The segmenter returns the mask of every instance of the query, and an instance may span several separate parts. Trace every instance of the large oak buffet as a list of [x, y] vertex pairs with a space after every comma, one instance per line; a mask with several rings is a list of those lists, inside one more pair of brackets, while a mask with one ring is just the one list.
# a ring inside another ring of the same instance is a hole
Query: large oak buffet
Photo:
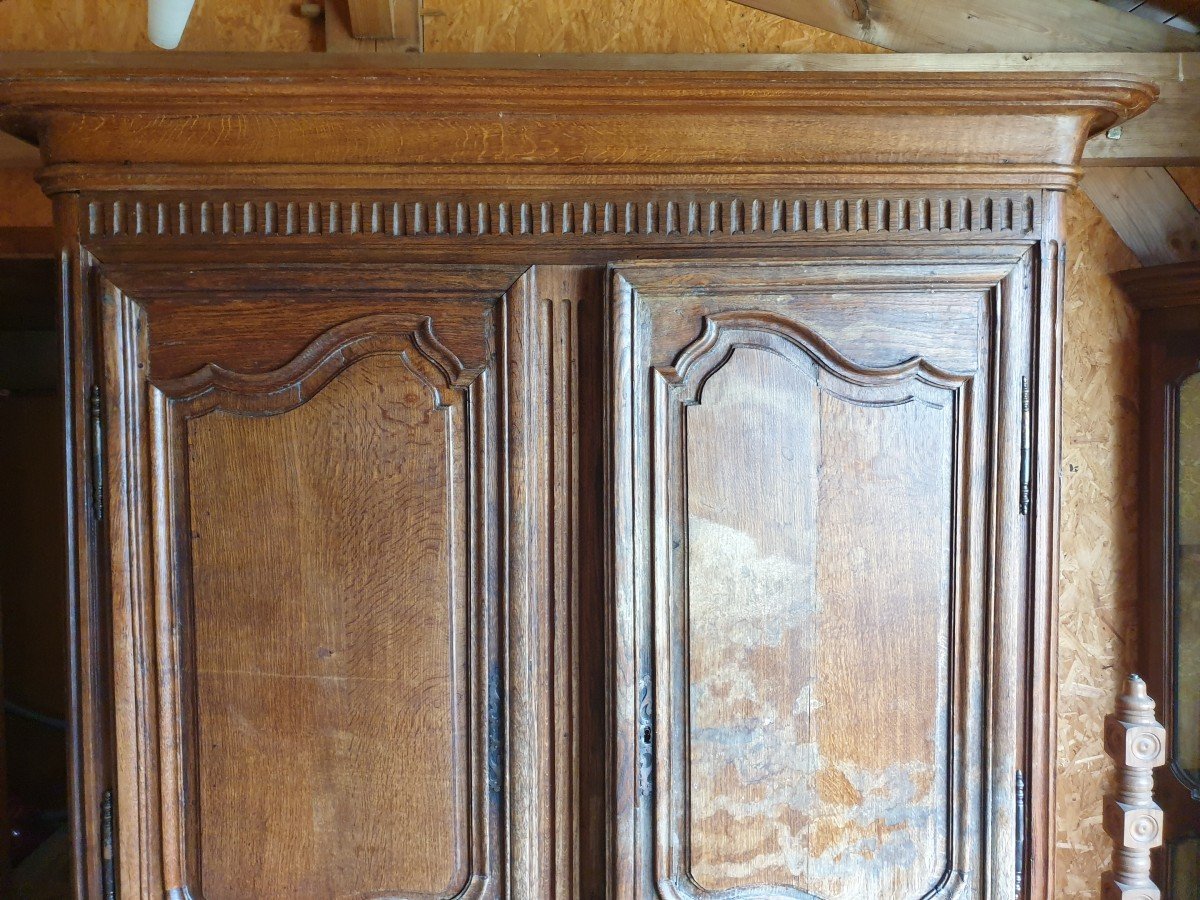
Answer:
[[1064, 258], [1062, 208], [1086, 137], [1146, 108], [1155, 90], [1127, 76], [954, 71], [911, 72], [880, 58], [801, 57], [782, 67], [719, 59], [702, 72], [668, 59], [532, 59], [516, 70], [478, 59], [390, 61], [312, 57], [7, 57], [0, 72], [0, 124], [40, 145], [60, 246], [73, 572], [73, 821], [80, 896], [196, 898], [1005, 898], [1051, 894], [1058, 409]]

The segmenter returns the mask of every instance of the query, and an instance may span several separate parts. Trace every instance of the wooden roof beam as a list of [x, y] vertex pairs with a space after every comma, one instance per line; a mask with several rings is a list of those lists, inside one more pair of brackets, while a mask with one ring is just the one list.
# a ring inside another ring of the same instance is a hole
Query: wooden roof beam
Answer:
[[1121, 167], [1089, 169], [1082, 182], [1082, 188], [1144, 267], [1200, 260], [1200, 214], [1166, 170], [1162, 168]]
[[744, 5], [899, 52], [1121, 52], [1200, 51], [1200, 36], [1126, 13], [1088, 0], [947, 0], [735, 0]]

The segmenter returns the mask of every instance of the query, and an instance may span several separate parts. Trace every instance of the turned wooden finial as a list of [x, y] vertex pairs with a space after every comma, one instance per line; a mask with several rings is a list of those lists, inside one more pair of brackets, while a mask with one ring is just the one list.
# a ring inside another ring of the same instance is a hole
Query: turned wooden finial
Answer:
[[1104, 875], [1102, 883], [1102, 900], [1161, 900], [1160, 890], [1151, 879], [1151, 849], [1161, 845], [1163, 830], [1162, 809], [1153, 801], [1153, 770], [1166, 761], [1166, 729], [1155, 720], [1155, 702], [1148, 695], [1145, 683], [1137, 674], [1130, 676], [1118, 701], [1116, 712], [1105, 718], [1105, 748], [1117, 765], [1117, 788], [1114, 795], [1105, 799], [1104, 827], [1114, 843], [1111, 871]]

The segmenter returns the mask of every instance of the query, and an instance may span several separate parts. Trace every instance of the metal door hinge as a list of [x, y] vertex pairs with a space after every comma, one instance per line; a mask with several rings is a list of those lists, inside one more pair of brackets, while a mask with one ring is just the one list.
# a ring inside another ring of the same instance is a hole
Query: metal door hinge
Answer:
[[1020, 514], [1025, 515], [1029, 514], [1031, 499], [1031, 394], [1028, 376], [1021, 378], [1021, 423], [1020, 490]]
[[1024, 871], [1025, 865], [1025, 840], [1026, 795], [1024, 772], [1018, 769], [1015, 776], [1015, 896], [1020, 900], [1023, 894]]
[[653, 788], [654, 767], [653, 718], [653, 702], [651, 692], [651, 677], [645, 673], [640, 680], [639, 689], [638, 735], [639, 749], [638, 793], [640, 798], [646, 798], [651, 795]]
[[104, 426], [102, 414], [102, 403], [101, 390], [98, 385], [92, 385], [89, 398], [89, 412], [91, 428], [92, 504], [93, 517], [97, 520], [102, 520], [104, 512], [104, 466], [103, 462]]
[[114, 816], [112, 791], [107, 789], [103, 795], [101, 806], [101, 869], [102, 893], [104, 900], [116, 900], [116, 890], [114, 864], [114, 845], [113, 822]]
[[503, 709], [499, 666], [493, 666], [488, 679], [487, 779], [489, 791], [493, 797], [499, 798], [502, 792], [504, 777], [504, 754]]

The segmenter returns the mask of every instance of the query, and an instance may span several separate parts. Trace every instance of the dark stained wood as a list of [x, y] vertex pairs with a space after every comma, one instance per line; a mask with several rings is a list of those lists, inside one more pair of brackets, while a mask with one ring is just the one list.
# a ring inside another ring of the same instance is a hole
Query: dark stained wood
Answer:
[[[1146, 682], [1146, 692], [1158, 703], [1158, 717], [1167, 729], [1167, 764], [1155, 772], [1155, 800], [1162, 806], [1166, 847], [1179, 840], [1200, 837], [1200, 803], [1194, 798], [1198, 785], [1179, 765], [1177, 699], [1181, 688], [1175, 674], [1182, 661], [1175, 649], [1179, 621], [1176, 579], [1184, 560], [1177, 553], [1176, 468], [1179, 444], [1179, 394], [1182, 383], [1200, 369], [1200, 263], [1192, 262], [1130, 270], [1116, 276], [1126, 293], [1141, 310], [1140, 332], [1141, 358], [1139, 512], [1139, 673]], [[1156, 882], [1163, 887], [1172, 881], [1167, 850], [1153, 852]]]
[[52, 228], [40, 227], [0, 227], [0, 259], [7, 258], [46, 258], [53, 255], [54, 247], [54, 233]]
[[[99, 798], [115, 791], [121, 896], [289, 896], [348, 894], [535, 898], [693, 896], [723, 888], [846, 896], [995, 891], [1048, 897], [1051, 871], [1062, 190], [1074, 183], [1083, 139], [1145, 108], [1155, 90], [1130, 75], [906, 72], [872, 63], [804, 62], [813, 71], [653, 71], [635, 59], [582, 71], [388, 67], [376, 61], [102, 59], [12, 59], [0, 73], [0, 121], [42, 139], [61, 255], [72, 537], [74, 825], [79, 896], [101, 896]], [[794, 768], [754, 781], [714, 739], [743, 725]], [[726, 562], [754, 544], [763, 572], [744, 582]], [[94, 385], [102, 391], [99, 467], [88, 404]], [[1017, 808], [1016, 771], [1026, 772], [1028, 809]], [[816, 569], [804, 596], [788, 573]]]

